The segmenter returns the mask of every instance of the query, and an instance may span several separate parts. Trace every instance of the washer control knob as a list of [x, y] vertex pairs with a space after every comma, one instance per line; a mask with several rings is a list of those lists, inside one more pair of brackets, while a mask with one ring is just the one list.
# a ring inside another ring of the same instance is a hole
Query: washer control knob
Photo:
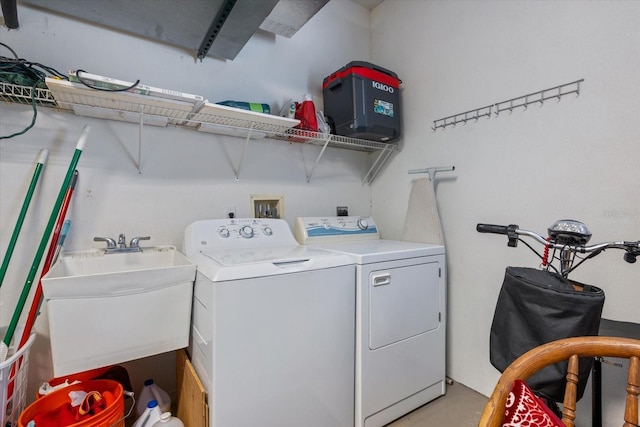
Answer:
[[366, 230], [368, 227], [369, 226], [367, 221], [364, 219], [358, 219], [357, 223], [358, 227], [362, 230]]
[[269, 227], [267, 226], [263, 228], [263, 233], [268, 236], [271, 236], [273, 233], [272, 229]]
[[254, 235], [254, 231], [252, 227], [248, 226], [244, 226], [240, 228], [239, 233], [242, 237], [247, 238], [252, 238]]
[[228, 238], [230, 237], [230, 233], [228, 229], [226, 228], [224, 228], [219, 231], [219, 233], [220, 237], [224, 238]]

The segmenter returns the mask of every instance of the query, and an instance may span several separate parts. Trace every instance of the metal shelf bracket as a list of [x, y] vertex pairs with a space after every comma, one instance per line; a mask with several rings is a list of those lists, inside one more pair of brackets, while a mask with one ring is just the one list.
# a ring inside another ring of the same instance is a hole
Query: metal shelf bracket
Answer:
[[371, 184], [377, 175], [378, 173], [394, 151], [391, 147], [382, 149], [372, 164], [372, 165], [365, 176], [362, 181], [363, 184]]
[[144, 108], [141, 104], [139, 108], [140, 112], [139, 128], [138, 147], [138, 158], [136, 166], [138, 170], [138, 174], [142, 174], [142, 160], [143, 140], [144, 118]]
[[251, 137], [253, 130], [253, 124], [248, 128], [248, 132], [246, 136], [241, 155], [239, 161], [237, 165], [234, 169], [235, 179], [235, 181], [239, 181], [239, 179], [241, 168], [245, 158], [249, 141]]
[[329, 133], [325, 138], [320, 152], [316, 158], [315, 162], [309, 173], [307, 175], [307, 183], [309, 183], [314, 172], [316, 168], [328, 145], [331, 140], [331, 136]]

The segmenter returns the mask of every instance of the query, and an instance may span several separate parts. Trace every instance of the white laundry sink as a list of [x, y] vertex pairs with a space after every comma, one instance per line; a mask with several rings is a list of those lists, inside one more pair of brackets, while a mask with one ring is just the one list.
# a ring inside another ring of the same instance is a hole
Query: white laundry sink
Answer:
[[42, 279], [42, 288], [47, 304], [54, 374], [60, 376], [71, 373], [124, 362], [186, 347], [188, 343], [192, 299], [196, 268], [190, 261], [173, 246], [145, 248], [140, 252], [113, 253], [109, 254], [96, 250], [65, 254]]
[[100, 250], [93, 250], [69, 254], [64, 256], [57, 262], [43, 279], [43, 293], [47, 299], [52, 298], [105, 295], [105, 292], [113, 294], [133, 293], [151, 288], [159, 288], [176, 283], [194, 280], [196, 267], [173, 246], [161, 246], [163, 247], [146, 248], [139, 252], [130, 252], [106, 254]]

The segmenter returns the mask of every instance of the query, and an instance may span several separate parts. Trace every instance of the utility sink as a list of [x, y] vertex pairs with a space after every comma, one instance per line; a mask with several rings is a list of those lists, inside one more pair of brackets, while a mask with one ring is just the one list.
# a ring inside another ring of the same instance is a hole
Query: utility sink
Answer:
[[92, 250], [64, 255], [51, 269], [43, 279], [43, 293], [46, 299], [85, 296], [101, 296], [109, 293], [115, 294], [143, 292], [151, 288], [159, 288], [177, 283], [194, 280], [196, 267], [182, 254], [173, 246], [159, 246], [161, 247], [146, 248], [139, 252], [130, 252], [106, 254], [101, 250]]
[[77, 372], [120, 363], [186, 347], [189, 338], [192, 298], [196, 267], [172, 245], [152, 248], [145, 248], [140, 252], [113, 253], [109, 254], [96, 250], [66, 254], [58, 261], [42, 279], [42, 289], [47, 305], [54, 375], [58, 377]]

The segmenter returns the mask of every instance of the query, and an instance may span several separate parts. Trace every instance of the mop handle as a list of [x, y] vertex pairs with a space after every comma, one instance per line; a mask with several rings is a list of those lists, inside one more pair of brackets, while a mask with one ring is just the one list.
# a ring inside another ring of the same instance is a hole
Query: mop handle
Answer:
[[1, 345], [0, 346], [0, 362], [4, 361], [7, 355], [8, 349], [14, 334], [28, 295], [44, 253], [47, 241], [48, 241], [56, 220], [66, 192], [69, 185], [85, 144], [90, 129], [88, 125], [85, 126], [76, 147], [74, 154], [68, 169], [60, 191], [40, 243], [17, 305]]
[[20, 232], [38, 180], [42, 169], [46, 162], [48, 155], [48, 149], [42, 149], [33, 174], [31, 182], [26, 195], [16, 224], [1, 266], [0, 267], [0, 287], [1, 287], [8, 268], [8, 265], [11, 258]]
[[[67, 233], [70, 223], [69, 219], [65, 221], [61, 228], [60, 224], [64, 219], [70, 203], [71, 196], [77, 181], [78, 173], [76, 169], [69, 187], [66, 191], [62, 206], [58, 215], [56, 224], [41, 274], [41, 277], [45, 275], [54, 261]], [[22, 334], [19, 344], [16, 349], [17, 352], [26, 344], [31, 334], [32, 329], [39, 311], [42, 300], [42, 284], [40, 277], [33, 299], [27, 319]], [[10, 377], [14, 376], [16, 371], [20, 366], [23, 358], [19, 358], [12, 368], [10, 373]], [[13, 382], [7, 387], [7, 397], [13, 396]]]
[[62, 205], [58, 214], [56, 224], [49, 244], [49, 248], [45, 259], [33, 299], [28, 315], [18, 348], [19, 349], [27, 342], [39, 311], [43, 294], [41, 278], [48, 272], [53, 262], [56, 251], [60, 244], [59, 240], [63, 228], [63, 224], [77, 180], [78, 172], [75, 170], [71, 182], [66, 190]]

